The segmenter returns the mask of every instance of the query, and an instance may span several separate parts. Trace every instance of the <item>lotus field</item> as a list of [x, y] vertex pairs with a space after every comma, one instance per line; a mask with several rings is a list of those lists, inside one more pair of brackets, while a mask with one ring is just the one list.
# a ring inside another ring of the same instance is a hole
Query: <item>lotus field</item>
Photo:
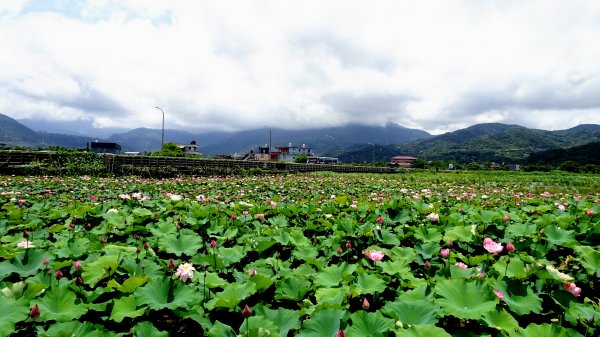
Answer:
[[392, 175], [354, 175], [332, 174], [164, 179], [65, 177], [0, 177], [0, 336], [292, 336], [315, 337], [354, 336], [454, 336], [567, 337], [600, 335], [600, 204], [599, 177], [547, 175], [548, 182], [532, 182], [533, 175], [500, 173], [482, 175], [413, 173]]

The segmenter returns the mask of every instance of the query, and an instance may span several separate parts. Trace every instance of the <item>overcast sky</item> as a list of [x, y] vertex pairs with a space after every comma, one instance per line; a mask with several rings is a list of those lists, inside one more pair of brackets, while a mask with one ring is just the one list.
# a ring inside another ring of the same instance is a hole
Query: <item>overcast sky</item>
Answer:
[[167, 128], [195, 131], [252, 129], [264, 127], [303, 128], [361, 123], [379, 125], [391, 122], [437, 134], [484, 122], [499, 122], [551, 130], [564, 129], [583, 123], [600, 123], [600, 0], [541, 0], [339, 1], [317, 0], [289, 1], [103, 0], [0, 0], [0, 112], [17, 119], [84, 120], [93, 122], [96, 127], [160, 128], [162, 116], [156, 105], [165, 111]]

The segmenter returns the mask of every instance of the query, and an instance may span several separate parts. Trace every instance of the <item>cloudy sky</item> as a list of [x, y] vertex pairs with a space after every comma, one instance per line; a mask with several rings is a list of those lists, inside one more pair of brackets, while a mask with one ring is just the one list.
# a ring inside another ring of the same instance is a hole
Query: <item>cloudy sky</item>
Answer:
[[324, 0], [282, 1], [111, 0], [0, 0], [0, 112], [17, 119], [38, 119], [91, 122], [95, 127], [160, 128], [162, 116], [156, 105], [165, 111], [167, 128], [198, 131], [251, 129], [264, 127], [301, 128], [359, 123], [381, 125], [391, 122], [437, 134], [484, 122], [501, 122], [551, 130], [564, 129], [583, 123], [600, 123], [600, 0], [496, 0], [384, 1]]

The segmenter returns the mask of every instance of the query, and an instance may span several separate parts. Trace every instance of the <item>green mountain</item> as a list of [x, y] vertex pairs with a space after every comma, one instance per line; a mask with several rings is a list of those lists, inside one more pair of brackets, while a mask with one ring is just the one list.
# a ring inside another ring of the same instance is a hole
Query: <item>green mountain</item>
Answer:
[[521, 126], [496, 123], [474, 125], [470, 127], [441, 135], [426, 140], [422, 140], [400, 145], [396, 147], [399, 155], [410, 155], [427, 160], [441, 160], [461, 162], [508, 162], [521, 163], [526, 162], [530, 154], [542, 151], [572, 147], [586, 144], [595, 141], [600, 141], [600, 125], [589, 124], [577, 126], [568, 130], [551, 131], [532, 129]]
[[0, 142], [5, 143], [11, 147], [15, 147], [42, 148], [50, 146], [57, 146], [69, 148], [81, 148], [86, 147], [87, 143], [96, 139], [88, 137], [61, 134], [42, 132], [37, 132], [21, 124], [14, 119], [0, 113]]

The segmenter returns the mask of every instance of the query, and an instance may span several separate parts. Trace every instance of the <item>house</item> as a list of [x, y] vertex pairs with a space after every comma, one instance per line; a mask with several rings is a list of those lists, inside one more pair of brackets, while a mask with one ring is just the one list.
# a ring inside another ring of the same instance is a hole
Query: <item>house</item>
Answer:
[[88, 142], [87, 145], [87, 149], [92, 152], [102, 154], [120, 154], [121, 150], [121, 146], [117, 143], [109, 142], [103, 142], [96, 141], [92, 142]]
[[185, 154], [200, 155], [202, 154], [198, 151], [199, 146], [196, 143], [196, 141], [191, 141], [190, 144], [178, 145], [178, 146]]
[[1, 142], [0, 143], [0, 149], [3, 149], [8, 147], [7, 143]]
[[[302, 155], [307, 156], [305, 157], [310, 157], [314, 156], [312, 149], [304, 144], [303, 143], [301, 147], [297, 146], [292, 146], [292, 143], [289, 143], [288, 146], [283, 146], [277, 147], [277, 151], [273, 153], [272, 158], [281, 161], [288, 161], [292, 162], [295, 161], [296, 157]], [[276, 153], [276, 157], [274, 156]]]
[[393, 166], [408, 168], [411, 168], [413, 163], [417, 158], [416, 157], [408, 156], [396, 156], [391, 158], [390, 165]]

